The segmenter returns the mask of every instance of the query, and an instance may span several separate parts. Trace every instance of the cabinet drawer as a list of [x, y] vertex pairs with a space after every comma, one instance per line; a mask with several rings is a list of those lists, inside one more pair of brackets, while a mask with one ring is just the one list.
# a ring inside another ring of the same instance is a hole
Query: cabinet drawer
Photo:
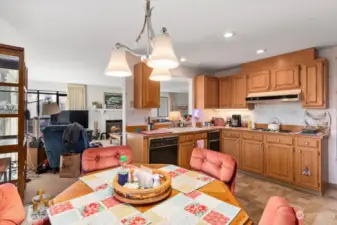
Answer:
[[266, 135], [266, 142], [269, 143], [283, 144], [288, 145], [292, 145], [293, 143], [293, 139], [292, 137], [284, 136], [270, 135]]
[[302, 137], [298, 137], [297, 140], [297, 146], [300, 147], [306, 147], [317, 148], [319, 147], [319, 143], [320, 141], [321, 140], [317, 139]]
[[203, 139], [207, 139], [207, 133], [198, 133], [194, 135], [194, 139], [197, 140]]
[[232, 131], [223, 131], [223, 135], [224, 137], [233, 138], [240, 138], [240, 132]]
[[190, 142], [188, 141], [193, 141], [194, 139], [194, 135], [193, 134], [189, 134], [187, 135], [181, 135], [179, 139], [179, 142], [181, 143]]
[[242, 136], [243, 139], [247, 140], [260, 141], [262, 142], [263, 140], [263, 134], [249, 133], [243, 133]]

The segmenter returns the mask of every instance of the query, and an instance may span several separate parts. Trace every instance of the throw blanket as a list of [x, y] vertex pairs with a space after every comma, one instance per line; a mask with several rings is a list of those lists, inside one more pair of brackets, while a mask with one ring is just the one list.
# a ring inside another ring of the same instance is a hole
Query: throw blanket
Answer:
[[63, 138], [62, 136], [63, 142], [64, 143], [68, 145], [75, 144], [77, 144], [78, 143], [81, 132], [81, 131], [85, 129], [79, 124], [75, 122], [75, 123], [68, 125], [64, 132], [63, 133]]

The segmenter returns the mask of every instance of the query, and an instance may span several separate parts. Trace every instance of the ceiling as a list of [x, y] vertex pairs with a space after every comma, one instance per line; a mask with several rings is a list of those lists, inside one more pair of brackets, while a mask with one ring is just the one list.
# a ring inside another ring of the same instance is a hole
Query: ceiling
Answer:
[[[323, 47], [337, 44], [336, 14], [337, 10], [337, 0], [285, 0], [281, 1], [273, 0], [208, 0], [154, 0], [152, 4], [155, 8], [153, 14], [153, 25], [157, 33], [163, 25], [167, 27], [172, 36], [174, 47], [179, 58], [183, 56], [188, 60], [182, 64], [186, 68], [176, 71], [177, 76], [184, 76], [190, 68], [206, 71], [213, 71], [237, 66], [241, 63], [310, 47]], [[56, 1], [36, 0], [0, 0], [0, 43], [19, 45], [26, 48], [26, 59], [29, 69], [29, 77], [36, 80], [53, 81], [115, 86], [121, 85], [121, 79], [104, 76], [104, 71], [107, 65], [111, 50], [115, 43], [119, 41], [134, 49], [139, 50], [144, 48], [145, 42], [134, 45], [134, 41], [140, 30], [143, 22], [145, 0], [60, 0]], [[236, 35], [229, 39], [225, 39], [222, 35], [225, 31], [234, 31]], [[257, 55], [256, 50], [262, 48], [267, 50], [266, 54]], [[172, 87], [180, 81], [174, 81]]]

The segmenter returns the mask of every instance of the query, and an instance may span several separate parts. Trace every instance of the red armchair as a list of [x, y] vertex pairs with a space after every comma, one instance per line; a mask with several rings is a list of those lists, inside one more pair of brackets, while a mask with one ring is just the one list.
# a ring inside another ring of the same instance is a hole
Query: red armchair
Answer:
[[229, 155], [214, 151], [200, 148], [195, 148], [192, 153], [191, 159], [190, 161], [190, 165], [192, 169], [209, 175], [222, 181], [227, 184], [233, 194], [235, 193], [235, 183], [237, 168], [237, 164], [234, 158]]
[[21, 201], [21, 199], [17, 191], [17, 189], [13, 184], [7, 183], [6, 184], [0, 185], [0, 225], [18, 225], [20, 224], [24, 221], [25, 217], [25, 210]]
[[295, 209], [288, 203], [286, 199], [276, 196], [272, 196], [267, 203], [259, 223], [259, 225], [304, 225], [304, 223], [303, 212], [299, 211]]
[[113, 147], [97, 148], [92, 148], [85, 150], [82, 156], [82, 171], [84, 174], [95, 171], [102, 170], [110, 168], [118, 167], [119, 165], [119, 160], [121, 155], [125, 155], [127, 158], [127, 163], [131, 163], [132, 161], [132, 150], [127, 146], [111, 146]]

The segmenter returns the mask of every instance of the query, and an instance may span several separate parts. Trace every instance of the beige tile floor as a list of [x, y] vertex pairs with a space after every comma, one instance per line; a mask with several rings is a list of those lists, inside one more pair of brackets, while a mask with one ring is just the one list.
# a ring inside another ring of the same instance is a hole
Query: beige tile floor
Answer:
[[239, 173], [238, 173], [236, 185], [236, 195], [239, 201], [245, 209], [255, 224], [257, 224], [261, 216], [265, 206], [269, 198], [276, 195], [286, 198], [292, 206], [296, 207], [304, 211], [305, 215], [305, 225], [337, 225], [337, 190], [333, 189], [328, 189], [323, 197], [301, 192], [276, 184]]

